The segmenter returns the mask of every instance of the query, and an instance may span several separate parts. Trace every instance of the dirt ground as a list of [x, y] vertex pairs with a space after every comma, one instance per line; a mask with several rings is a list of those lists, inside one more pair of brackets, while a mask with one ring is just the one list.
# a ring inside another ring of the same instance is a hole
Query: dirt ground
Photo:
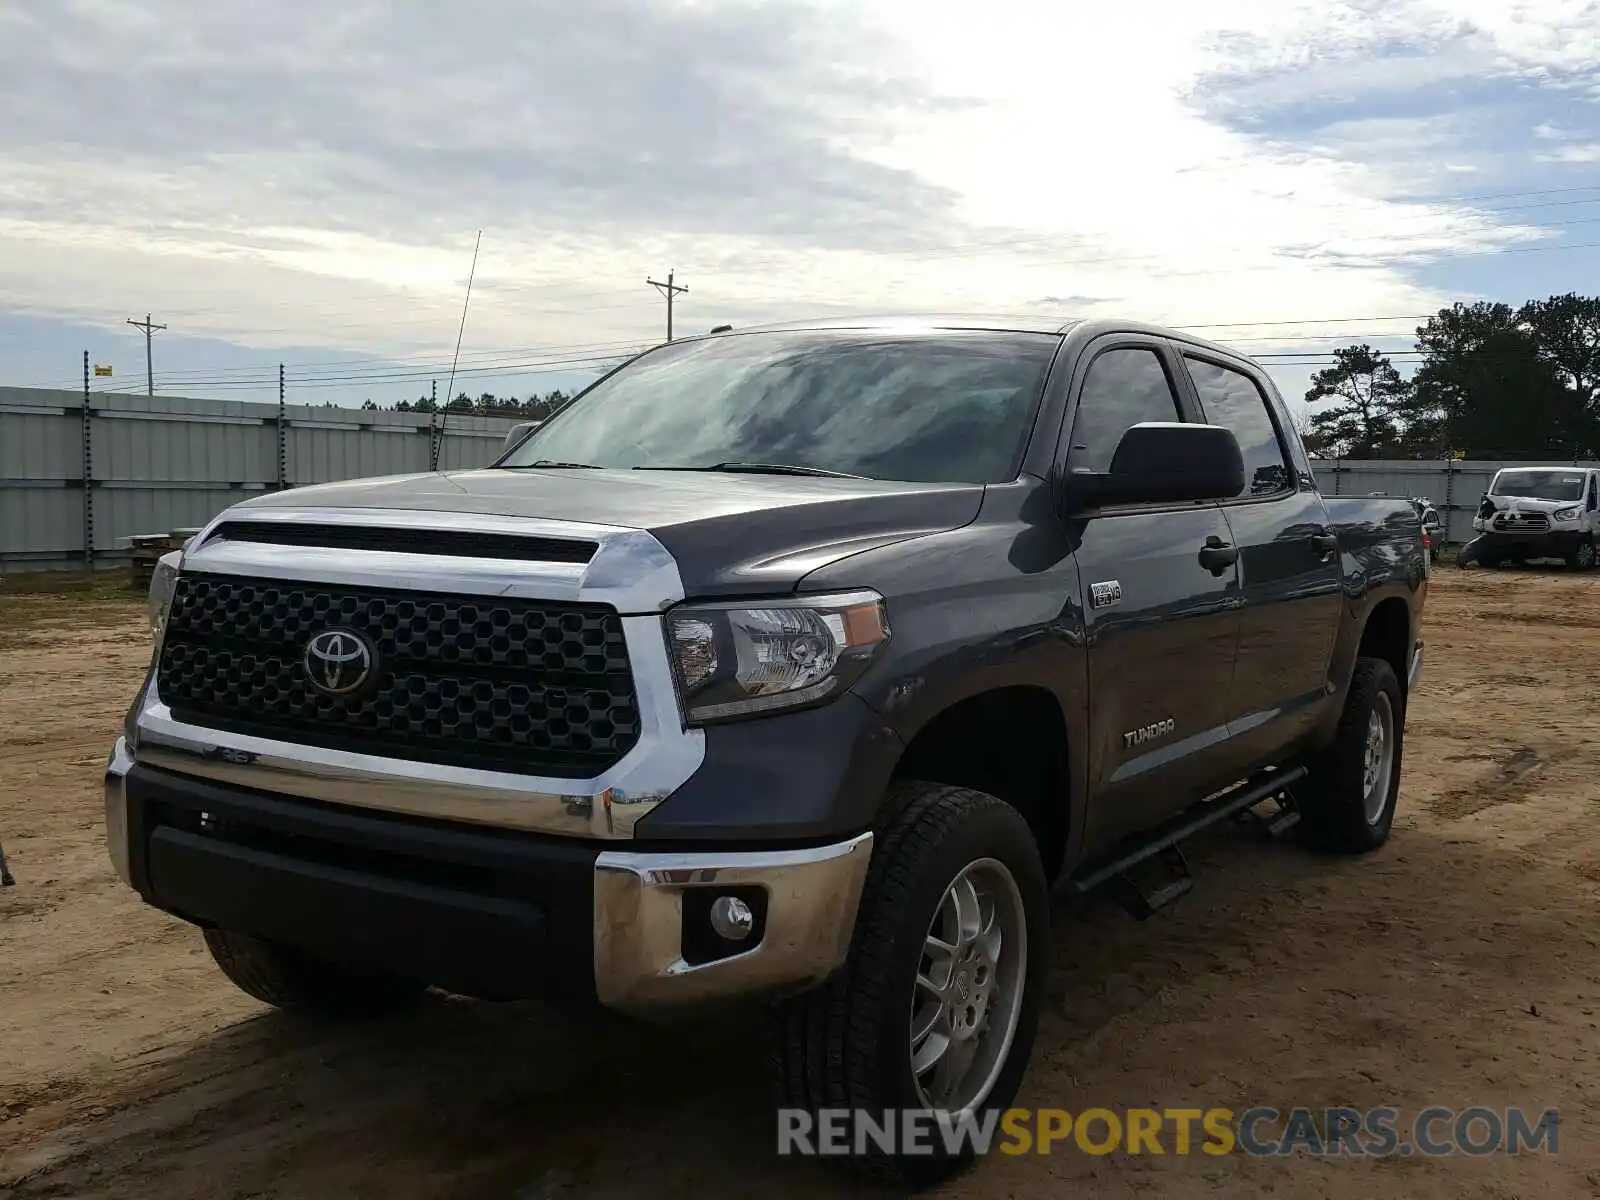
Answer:
[[[1439, 569], [1428, 603], [1426, 668], [1411, 714], [1399, 820], [1390, 844], [1364, 861], [1330, 860], [1235, 829], [1206, 836], [1192, 848], [1200, 883], [1178, 906], [1141, 925], [1101, 902], [1057, 916], [1052, 995], [1020, 1104], [1069, 1108], [1311, 1106], [1562, 1109], [1558, 1155], [1330, 1160], [1109, 1155], [994, 1156], [941, 1190], [950, 1197], [1551, 1197], [1599, 1195], [1600, 903], [1600, 575]], [[103, 846], [100, 782], [105, 756], [149, 653], [138, 604], [102, 591], [98, 597], [0, 598], [0, 835], [19, 884], [0, 892], [0, 1197], [332, 1197], [829, 1196], [857, 1190], [853, 1180], [817, 1163], [775, 1159], [758, 1029], [737, 1023], [663, 1031], [567, 1021], [533, 1005], [497, 1006], [439, 997], [414, 1016], [352, 1031], [308, 1025], [269, 1011], [233, 990], [213, 968], [195, 931], [144, 906], [114, 880]]]

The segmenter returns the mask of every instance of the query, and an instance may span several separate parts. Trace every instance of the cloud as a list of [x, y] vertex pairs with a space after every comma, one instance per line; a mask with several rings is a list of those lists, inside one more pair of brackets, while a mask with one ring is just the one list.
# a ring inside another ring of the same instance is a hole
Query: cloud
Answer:
[[1536, 161], [1550, 163], [1575, 164], [1587, 164], [1600, 162], [1600, 140], [1584, 141], [1585, 134], [1561, 128], [1546, 122], [1534, 128], [1534, 136], [1542, 141], [1564, 143], [1554, 150], [1536, 152], [1533, 157]]
[[460, 226], [464, 215], [588, 229], [652, 222], [680, 229], [795, 235], [826, 240], [844, 229], [890, 231], [896, 211], [936, 211], [942, 198], [910, 176], [865, 163], [832, 145], [832, 135], [863, 109], [916, 105], [921, 97], [913, 84], [838, 67], [842, 30], [811, 24], [797, 8], [594, 0], [579, 6], [540, 0], [508, 7], [479, 0], [445, 8], [426, 0], [357, 4], [341, 9], [295, 0], [266, 9], [191, 3], [26, 0], [9, 17], [16, 27], [1, 146], [66, 165], [144, 174], [162, 190], [124, 205], [171, 223], [216, 221], [212, 188], [287, 227], [310, 227], [378, 237], [407, 237]]
[[1582, 129], [1583, 110], [1546, 111], [1550, 94], [1578, 96], [1596, 57], [1593, 13], [1566, 0], [1527, 4], [1241, 0], [1054, 7], [1016, 0], [927, 5], [906, 0], [588, 0], [587, 4], [352, 0], [336, 7], [295, 0], [258, 8], [193, 0], [9, 0], [0, 22], [0, 308], [110, 322], [149, 308], [178, 328], [253, 344], [353, 346], [403, 356], [452, 344], [475, 230], [484, 229], [467, 346], [612, 344], [656, 335], [662, 304], [644, 277], [676, 266], [684, 283], [680, 327], [890, 309], [1013, 310], [1051, 299], [1183, 323], [1299, 316], [1312, 295], [1323, 316], [1425, 311], [1445, 297], [1419, 281], [1413, 266], [1432, 257], [1531, 245], [1546, 234], [1531, 223], [1456, 201], [1410, 198], [1459, 188], [1463, 172], [1491, 181], [1533, 121]]
[[1600, 142], [1592, 143], [1566, 145], [1555, 151], [1537, 155], [1539, 161], [1559, 163], [1588, 164], [1600, 162]]
[[1049, 310], [1069, 315], [1078, 313], [1082, 310], [1096, 308], [1115, 303], [1116, 297], [1076, 295], [1052, 295], [1038, 298], [1027, 302], [1027, 307]]

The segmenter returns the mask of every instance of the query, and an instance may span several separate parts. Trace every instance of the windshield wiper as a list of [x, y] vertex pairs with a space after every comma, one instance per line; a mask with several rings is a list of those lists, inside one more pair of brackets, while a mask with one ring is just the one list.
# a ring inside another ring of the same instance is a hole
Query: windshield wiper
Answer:
[[704, 466], [637, 466], [634, 470], [660, 470], [768, 474], [857, 479], [865, 477], [846, 473], [796, 465], [730, 461]]
[[564, 469], [603, 469], [595, 464], [561, 461], [555, 460], [541, 459], [530, 463], [514, 465], [511, 469], [539, 468]]

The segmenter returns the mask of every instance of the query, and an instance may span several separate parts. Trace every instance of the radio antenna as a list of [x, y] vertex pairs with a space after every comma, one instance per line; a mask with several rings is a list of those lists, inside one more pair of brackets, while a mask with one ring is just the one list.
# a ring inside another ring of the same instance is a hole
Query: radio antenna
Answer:
[[456, 371], [470, 303], [470, 297], [481, 240], [481, 228], [477, 233], [458, 335], [452, 366], [446, 391], [446, 405], [440, 420], [437, 435], [433, 440], [430, 455], [430, 471], [437, 471], [449, 412], [453, 399], [453, 382]]

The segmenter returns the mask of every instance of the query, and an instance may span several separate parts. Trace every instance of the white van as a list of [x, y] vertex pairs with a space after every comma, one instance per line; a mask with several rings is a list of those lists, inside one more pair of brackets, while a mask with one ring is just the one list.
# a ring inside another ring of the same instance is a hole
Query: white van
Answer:
[[1590, 569], [1595, 565], [1597, 541], [1600, 537], [1600, 469], [1584, 467], [1543, 466], [1503, 468], [1497, 472], [1481, 502], [1472, 526], [1479, 535], [1462, 550], [1462, 565], [1472, 560], [1488, 566], [1534, 558], [1560, 558], [1575, 569]]

